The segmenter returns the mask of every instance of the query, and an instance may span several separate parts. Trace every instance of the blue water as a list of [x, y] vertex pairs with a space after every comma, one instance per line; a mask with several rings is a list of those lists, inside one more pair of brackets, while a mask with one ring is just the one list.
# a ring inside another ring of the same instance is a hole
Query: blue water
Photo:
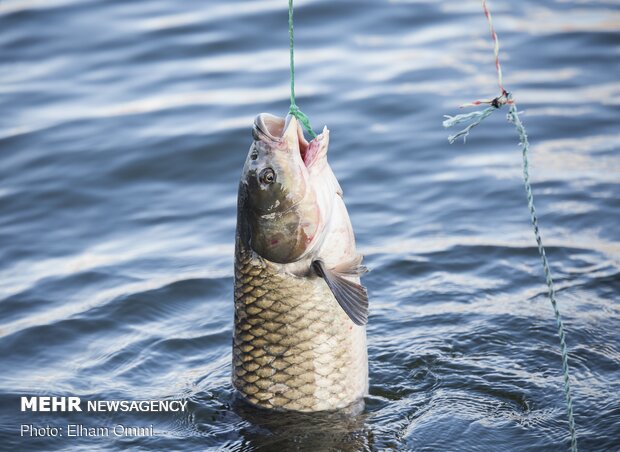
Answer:
[[[521, 156], [514, 130], [500, 111], [475, 130], [466, 143], [448, 144], [441, 116], [458, 113], [458, 104], [498, 94], [487, 25], [478, 1], [297, 1], [296, 18], [298, 103], [319, 131], [325, 123], [331, 130], [330, 162], [343, 188], [361, 252], [372, 271], [364, 278], [371, 297], [369, 333], [370, 392], [362, 415], [331, 414], [285, 417], [254, 412], [236, 401], [230, 386], [233, 255], [237, 181], [249, 146], [253, 116], [264, 111], [284, 116], [288, 107], [288, 46], [286, 1], [277, 0], [187, 2], [86, 0], [4, 0], [0, 5], [0, 431], [0, 448], [10, 450], [98, 449], [357, 450], [566, 450], [569, 444], [558, 341], [527, 210], [521, 178]], [[620, 450], [620, 4], [611, 0], [494, 0], [490, 3], [501, 42], [506, 87], [514, 93], [532, 144], [532, 180], [543, 236], [555, 278], [569, 346], [575, 412], [581, 451]], [[90, 400], [187, 399], [187, 413], [20, 413], [19, 397], [25, 395], [71, 395]], [[19, 424], [62, 426], [70, 422], [94, 426], [153, 424], [156, 436], [136, 438], [20, 438]]]

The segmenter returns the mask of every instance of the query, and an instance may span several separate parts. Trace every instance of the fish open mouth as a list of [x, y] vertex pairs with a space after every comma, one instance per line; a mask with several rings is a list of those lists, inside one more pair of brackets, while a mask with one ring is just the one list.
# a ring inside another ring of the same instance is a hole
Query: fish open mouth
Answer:
[[[302, 127], [294, 116], [288, 114], [286, 118], [283, 118], [266, 113], [262, 113], [256, 117], [254, 124], [254, 131], [257, 131], [271, 141], [281, 142], [290, 127], [296, 127], [297, 137], [301, 159], [307, 167], [310, 162], [312, 152], [309, 152], [312, 143], [320, 137], [320, 136], [308, 142], [304, 136]], [[260, 139], [260, 137], [255, 136], [254, 139]]]

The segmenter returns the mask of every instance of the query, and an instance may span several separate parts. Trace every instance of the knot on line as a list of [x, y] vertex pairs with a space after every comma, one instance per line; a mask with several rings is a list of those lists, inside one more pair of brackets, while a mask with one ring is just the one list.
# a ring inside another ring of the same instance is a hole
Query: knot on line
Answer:
[[460, 105], [459, 108], [463, 108], [467, 107], [478, 106], [482, 104], [487, 104], [492, 106], [496, 108], [500, 108], [504, 105], [510, 105], [514, 103], [511, 93], [503, 89], [500, 95], [492, 99], [477, 100], [472, 102]]
[[289, 110], [289, 114], [297, 118], [302, 125], [305, 130], [315, 139], [317, 135], [313, 130], [309, 119], [306, 114], [302, 112], [296, 104], [291, 104]]
[[465, 128], [455, 134], [448, 137], [450, 144], [454, 143], [459, 137], [463, 137], [464, 143], [472, 128], [478, 125], [495, 111], [506, 105], [514, 106], [515, 103], [510, 92], [503, 89], [501, 94], [493, 99], [479, 100], [469, 103], [461, 105], [460, 108], [475, 106], [486, 104], [491, 105], [485, 109], [454, 116], [444, 115], [445, 119], [443, 122], [443, 127], [448, 128], [463, 122], [471, 122]]
[[504, 105], [509, 104], [513, 104], [514, 102], [512, 99], [511, 94], [505, 90], [503, 90], [502, 94], [491, 101], [491, 105], [496, 108], [500, 108]]

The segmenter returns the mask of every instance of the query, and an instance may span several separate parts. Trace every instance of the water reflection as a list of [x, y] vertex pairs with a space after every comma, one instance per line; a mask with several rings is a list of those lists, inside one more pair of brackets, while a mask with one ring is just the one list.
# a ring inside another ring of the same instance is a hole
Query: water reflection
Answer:
[[244, 444], [256, 450], [353, 450], [360, 451], [373, 449], [373, 437], [370, 427], [366, 425], [367, 415], [362, 413], [364, 406], [363, 401], [355, 405], [337, 412], [309, 413], [277, 413], [255, 408], [235, 397], [232, 407], [235, 413], [245, 422], [241, 424], [239, 431], [244, 440]]

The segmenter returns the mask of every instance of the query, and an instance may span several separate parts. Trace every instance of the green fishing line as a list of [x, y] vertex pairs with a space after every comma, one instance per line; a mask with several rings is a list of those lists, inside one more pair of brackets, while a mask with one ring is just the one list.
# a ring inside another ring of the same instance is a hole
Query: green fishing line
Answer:
[[294, 57], [294, 44], [293, 9], [293, 0], [289, 0], [288, 5], [289, 5], [288, 16], [290, 51], [290, 79], [291, 83], [290, 90], [290, 104], [289, 113], [297, 118], [307, 132], [315, 139], [317, 135], [313, 130], [309, 119], [306, 114], [303, 113], [296, 104], [295, 97], [295, 80]]

